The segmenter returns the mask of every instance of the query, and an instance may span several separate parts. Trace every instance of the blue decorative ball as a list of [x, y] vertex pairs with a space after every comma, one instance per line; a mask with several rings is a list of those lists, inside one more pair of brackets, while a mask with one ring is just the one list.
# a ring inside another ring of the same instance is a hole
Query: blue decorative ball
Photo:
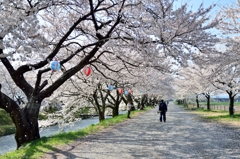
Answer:
[[108, 86], [108, 90], [112, 91], [114, 88], [114, 86], [110, 85]]
[[51, 61], [50, 63], [50, 67], [52, 71], [56, 71], [60, 70], [61, 66], [59, 61]]

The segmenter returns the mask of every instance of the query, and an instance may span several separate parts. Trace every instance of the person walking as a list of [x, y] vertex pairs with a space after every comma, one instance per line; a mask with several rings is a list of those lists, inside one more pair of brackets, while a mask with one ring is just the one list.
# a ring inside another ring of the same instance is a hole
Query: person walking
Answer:
[[166, 116], [167, 108], [167, 104], [163, 101], [165, 100], [161, 100], [159, 104], [160, 119], [160, 122], [162, 122], [162, 118], [165, 123], [166, 121]]
[[127, 112], [128, 110], [127, 118], [130, 118], [130, 113], [133, 106], [131, 102], [132, 101], [128, 101], [127, 106]]

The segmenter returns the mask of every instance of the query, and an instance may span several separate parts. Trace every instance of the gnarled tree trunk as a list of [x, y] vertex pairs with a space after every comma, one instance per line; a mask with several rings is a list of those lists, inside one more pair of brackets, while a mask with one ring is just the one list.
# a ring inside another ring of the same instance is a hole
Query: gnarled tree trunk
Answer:
[[0, 100], [1, 100], [0, 104], [0, 108], [6, 109], [4, 110], [9, 113], [16, 127], [15, 138], [17, 144], [17, 148], [18, 148], [24, 144], [29, 142], [40, 138], [38, 123], [38, 116], [40, 105], [41, 102], [37, 102], [36, 98], [33, 97], [27, 105], [23, 108], [22, 108], [13, 100], [6, 95], [4, 93], [0, 92]]

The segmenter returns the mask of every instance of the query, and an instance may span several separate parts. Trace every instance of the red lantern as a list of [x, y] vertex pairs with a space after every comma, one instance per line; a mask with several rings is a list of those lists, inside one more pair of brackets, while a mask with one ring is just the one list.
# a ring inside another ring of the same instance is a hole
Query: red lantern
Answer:
[[87, 77], [88, 76], [90, 75], [92, 71], [90, 67], [86, 67], [85, 69], [84, 67], [84, 73]]
[[133, 91], [131, 89], [128, 91], [131, 95]]
[[118, 89], [119, 94], [122, 94], [123, 93], [123, 89], [121, 88]]

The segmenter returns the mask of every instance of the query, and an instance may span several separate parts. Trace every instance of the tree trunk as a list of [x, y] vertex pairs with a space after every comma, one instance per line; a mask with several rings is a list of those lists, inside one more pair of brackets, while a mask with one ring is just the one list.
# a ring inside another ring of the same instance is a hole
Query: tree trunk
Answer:
[[208, 95], [210, 94], [206, 95], [207, 101], [207, 110], [210, 110], [210, 95]]
[[113, 108], [112, 111], [112, 117], [118, 116], [119, 114], [119, 104], [121, 104], [117, 102]]
[[[94, 106], [96, 111], [97, 111], [99, 118], [99, 122], [103, 122], [101, 121], [105, 120], [105, 103], [102, 104], [104, 105], [100, 105], [98, 100], [97, 91], [99, 90], [96, 89], [93, 94], [93, 96], [94, 102], [92, 103]], [[102, 102], [104, 102], [103, 100]]]
[[99, 114], [99, 122], [101, 122], [105, 120], [105, 114], [102, 112], [97, 113]]
[[143, 108], [146, 106], [148, 98], [147, 96], [149, 95], [145, 94], [143, 95], [142, 95], [141, 99], [141, 103], [140, 103]]
[[15, 137], [17, 144], [18, 148], [23, 145], [23, 144], [40, 138], [38, 122], [38, 118], [39, 110], [41, 105], [40, 103], [42, 102], [37, 101], [35, 97], [32, 97], [29, 102], [24, 109], [22, 113], [25, 113], [20, 116], [17, 115], [16, 117], [18, 122], [15, 123], [16, 127], [16, 132]]
[[124, 95], [119, 94], [118, 90], [116, 90], [117, 97], [115, 97], [110, 94], [109, 94], [113, 102], [112, 103], [113, 107], [112, 108], [112, 117], [120, 115], [119, 114], [119, 106], [122, 100], [123, 100], [124, 104], [125, 103], [128, 101], [122, 96]]
[[196, 100], [197, 108], [199, 108], [199, 102], [198, 95], [196, 95]]
[[95, 105], [95, 110], [97, 111], [99, 118], [99, 122], [103, 122], [101, 121], [105, 120], [105, 110], [106, 109], [102, 108], [102, 106], [97, 103]]
[[15, 117], [18, 121], [19, 122], [14, 122], [16, 126], [15, 141], [16, 139], [17, 144], [17, 148], [18, 148], [24, 144], [29, 142], [40, 138], [38, 123], [38, 120], [37, 120], [33, 118], [37, 118], [38, 114], [32, 114], [26, 113], [30, 115], [23, 115]]
[[140, 101], [137, 101], [137, 109], [140, 109], [141, 106]]
[[229, 108], [229, 115], [234, 115], [234, 97], [236, 96], [232, 96], [232, 93], [229, 93], [229, 101], [230, 99]]
[[187, 107], [188, 109], [187, 99], [185, 97], [183, 100], [184, 107]]
[[206, 97], [207, 101], [207, 110], [211, 111], [210, 110], [210, 93], [204, 93], [202, 94]]
[[16, 127], [15, 138], [17, 144], [17, 148], [21, 147], [23, 144], [40, 138], [38, 123], [38, 116], [40, 105], [41, 102], [37, 102], [36, 98], [33, 97], [30, 101], [26, 106], [27, 107], [22, 108], [10, 98], [4, 94], [5, 93], [0, 92], [0, 108], [2, 108], [7, 112], [9, 113]]

